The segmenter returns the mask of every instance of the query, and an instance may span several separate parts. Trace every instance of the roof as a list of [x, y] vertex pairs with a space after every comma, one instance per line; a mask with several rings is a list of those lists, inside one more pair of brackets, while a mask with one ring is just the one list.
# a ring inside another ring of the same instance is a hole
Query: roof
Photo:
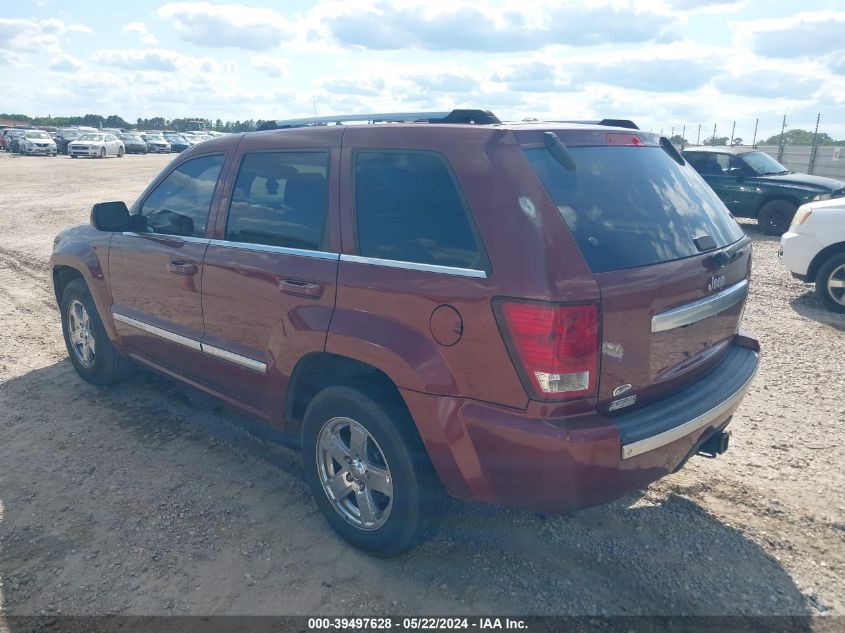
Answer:
[[683, 149], [683, 152], [691, 151], [700, 152], [722, 153], [735, 155], [755, 151], [759, 151], [755, 148], [744, 146], [688, 146]]

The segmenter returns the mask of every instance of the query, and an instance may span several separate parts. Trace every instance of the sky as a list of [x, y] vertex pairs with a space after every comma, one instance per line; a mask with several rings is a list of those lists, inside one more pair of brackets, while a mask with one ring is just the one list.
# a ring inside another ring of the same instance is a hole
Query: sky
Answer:
[[137, 117], [199, 117], [228, 120], [269, 119], [352, 113], [449, 110], [456, 106], [489, 109], [504, 120], [631, 118], [644, 129], [681, 132], [694, 143], [701, 124], [701, 140], [710, 135], [729, 136], [735, 120], [737, 136], [749, 142], [759, 117], [758, 139], [778, 133], [785, 113], [788, 128], [812, 129], [820, 112], [820, 130], [845, 139], [845, 3], [841, 0], [580, 0], [354, 0], [317, 2], [248, 0], [237, 2], [138, 0], [130, 2], [78, 0], [5, 0], [0, 11], [0, 112], [46, 115], [116, 114], [133, 123]]

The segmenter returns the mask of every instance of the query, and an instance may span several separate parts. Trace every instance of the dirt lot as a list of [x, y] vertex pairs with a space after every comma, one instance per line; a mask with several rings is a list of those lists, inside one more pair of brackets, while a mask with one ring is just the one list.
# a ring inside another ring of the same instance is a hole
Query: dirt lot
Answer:
[[54, 234], [65, 225], [86, 221], [92, 202], [113, 199], [132, 201], [171, 157], [135, 156], [100, 161], [10, 156], [0, 157], [0, 614], [308, 614], [461, 613], [512, 614], [845, 614], [845, 319], [820, 311], [809, 289], [796, 281], [777, 263], [777, 242], [746, 225], [755, 247], [754, 282], [744, 324], [760, 337], [764, 351], [761, 371], [733, 423], [732, 449], [718, 460], [693, 459], [683, 471], [638, 494], [570, 517], [546, 518], [463, 503], [454, 503], [438, 538], [393, 561], [368, 558], [338, 541], [325, 525], [299, 476], [299, 459], [293, 451], [267, 444], [239, 428], [244, 419], [195, 391], [142, 371], [116, 388], [97, 389], [79, 380], [67, 359], [46, 266]]

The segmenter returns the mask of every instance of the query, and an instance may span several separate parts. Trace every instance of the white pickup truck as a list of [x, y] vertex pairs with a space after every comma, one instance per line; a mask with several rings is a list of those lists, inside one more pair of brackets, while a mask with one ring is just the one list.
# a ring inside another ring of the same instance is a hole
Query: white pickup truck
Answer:
[[824, 306], [834, 311], [845, 313], [845, 199], [840, 198], [819, 202], [814, 202], [802, 205], [797, 211], [788, 232], [782, 235], [779, 256], [784, 265], [792, 272], [793, 276], [808, 283], [815, 283], [817, 295]]

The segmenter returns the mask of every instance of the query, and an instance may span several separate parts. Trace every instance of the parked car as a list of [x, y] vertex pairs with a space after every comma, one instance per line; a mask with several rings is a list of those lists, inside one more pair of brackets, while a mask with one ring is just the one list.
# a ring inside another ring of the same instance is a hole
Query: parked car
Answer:
[[121, 159], [126, 151], [123, 142], [112, 134], [106, 133], [87, 133], [81, 135], [74, 141], [68, 143], [68, 152], [71, 158], [85, 157], [104, 158], [107, 156], [116, 156]]
[[126, 153], [137, 153], [148, 154], [148, 149], [147, 144], [143, 139], [140, 134], [128, 132], [124, 132], [119, 137], [121, 141], [123, 141]]
[[726, 205], [733, 215], [738, 217], [755, 218], [763, 231], [771, 235], [781, 235], [787, 230], [798, 207], [804, 203], [845, 196], [845, 182], [830, 178], [791, 172], [773, 158], [763, 152], [746, 148], [713, 146], [701, 147], [691, 147], [684, 150], [683, 155], [704, 178]]
[[165, 134], [164, 136], [165, 140], [169, 143], [173, 152], [181, 152], [192, 146], [182, 135], [176, 134]]
[[41, 130], [27, 130], [20, 136], [18, 141], [20, 153], [30, 155], [41, 154], [51, 156], [57, 156], [57, 147], [55, 143], [48, 132]]
[[68, 144], [78, 138], [83, 133], [78, 128], [74, 128], [61, 128], [57, 130], [56, 140], [57, 150], [59, 153], [68, 154]]
[[148, 151], [152, 153], [171, 153], [171, 144], [160, 134], [145, 133], [143, 136], [147, 145]]
[[[428, 533], [440, 511], [443, 494], [545, 513], [570, 511], [611, 500], [673, 472], [698, 453], [713, 457], [727, 449], [727, 427], [758, 366], [758, 342], [739, 330], [751, 267], [751, 243], [713, 192], [664, 137], [631, 129], [562, 123], [502, 124], [488, 111], [456, 111], [449, 114], [367, 115], [367, 120], [400, 121], [390, 125], [320, 125], [306, 128], [280, 121], [277, 130], [230, 135], [197, 144], [170, 163], [130, 208], [120, 201], [94, 205], [91, 224], [66, 229], [57, 238], [50, 264], [70, 360], [83, 379], [105, 385], [124, 377], [132, 360], [189, 383], [265, 420], [274, 432], [302, 451], [305, 477], [328, 523], [354, 546], [383, 555], [398, 554]], [[429, 118], [431, 125], [401, 123]]]
[[27, 131], [24, 129], [15, 128], [8, 131], [6, 135], [6, 149], [11, 152], [18, 153], [20, 150], [19, 143], [20, 137]]
[[782, 236], [779, 254], [781, 261], [791, 272], [793, 276], [807, 283], [814, 284], [817, 296], [822, 305], [833, 311], [845, 313], [845, 197], [803, 205], [799, 208], [788, 231]]
[[0, 149], [8, 151], [6, 143], [6, 136], [13, 128], [5, 128], [0, 131]]

